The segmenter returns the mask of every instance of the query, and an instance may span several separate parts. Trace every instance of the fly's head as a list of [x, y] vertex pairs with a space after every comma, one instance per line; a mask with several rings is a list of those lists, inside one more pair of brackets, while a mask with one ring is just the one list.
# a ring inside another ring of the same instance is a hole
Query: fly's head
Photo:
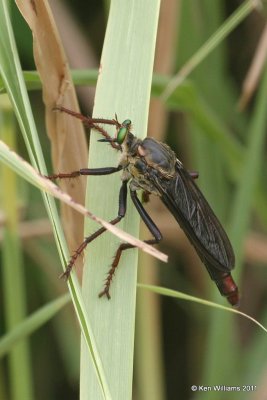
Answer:
[[126, 119], [121, 125], [119, 129], [118, 129], [116, 141], [118, 144], [122, 145], [127, 138], [127, 137], [130, 132], [131, 126], [132, 124], [130, 119]]
[[116, 142], [122, 147], [122, 152], [123, 152], [125, 156], [133, 156], [137, 154], [137, 149], [140, 142], [140, 139], [139, 139], [130, 132], [131, 126], [131, 120], [127, 119], [121, 124], [121, 126], [118, 131], [117, 134]]
[[107, 142], [111, 144], [116, 144], [116, 148], [125, 153], [125, 147], [129, 147], [129, 145], [131, 145], [132, 140], [131, 138], [135, 136], [130, 133], [131, 125], [131, 120], [127, 119], [121, 123], [117, 120], [117, 116], [115, 113], [115, 119], [113, 120], [113, 124], [115, 124], [117, 129], [117, 134], [116, 138], [112, 138], [107, 135], [107, 137], [99, 139], [98, 141], [101, 142]]

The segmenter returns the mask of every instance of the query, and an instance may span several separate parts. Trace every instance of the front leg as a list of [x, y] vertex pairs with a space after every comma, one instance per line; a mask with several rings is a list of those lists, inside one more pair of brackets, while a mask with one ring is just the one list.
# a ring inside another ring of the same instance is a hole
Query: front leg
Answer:
[[[98, 124], [112, 125], [115, 126], [118, 131], [122, 126], [119, 122], [117, 118], [117, 115], [115, 113], [115, 119], [93, 118], [76, 112], [61, 106], [57, 106], [53, 109], [56, 111], [57, 110], [63, 112], [81, 120], [84, 125], [97, 131], [103, 136], [107, 139], [112, 139], [111, 137], [103, 127]], [[115, 143], [111, 140], [110, 141], [110, 145], [117, 150], [121, 151], [121, 147], [119, 144]]]
[[121, 170], [122, 166], [119, 165], [118, 167], [107, 167], [91, 169], [85, 168], [86, 169], [81, 169], [77, 171], [74, 171], [70, 173], [65, 173], [53, 174], [45, 177], [51, 180], [59, 179], [74, 178], [81, 176], [99, 176], [112, 174], [117, 172]]
[[117, 116], [115, 113], [115, 119], [95, 118], [87, 116], [85, 116], [82, 114], [71, 110], [62, 106], [57, 106], [53, 109], [56, 111], [60, 111], [75, 117], [75, 118], [80, 119], [83, 123], [89, 127], [93, 127], [95, 123], [96, 124], [100, 124], [99, 123], [103, 124], [116, 126], [117, 130], [121, 128], [121, 122], [120, 124], [117, 118]]

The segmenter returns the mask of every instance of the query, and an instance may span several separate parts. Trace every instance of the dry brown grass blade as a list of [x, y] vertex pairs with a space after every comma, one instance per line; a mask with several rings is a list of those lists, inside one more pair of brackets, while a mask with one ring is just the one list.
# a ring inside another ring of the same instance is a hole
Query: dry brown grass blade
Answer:
[[[33, 38], [33, 48], [36, 67], [40, 75], [43, 87], [43, 98], [45, 105], [46, 126], [48, 135], [51, 141], [53, 166], [55, 172], [68, 172], [80, 169], [86, 167], [87, 163], [87, 145], [82, 124], [76, 119], [72, 118], [66, 114], [52, 111], [56, 105], [61, 105], [72, 110], [79, 111], [77, 99], [65, 55], [49, 5], [46, 0], [17, 0], [16, 2], [23, 16], [32, 30]], [[62, 207], [62, 216], [68, 245], [71, 252], [78, 247], [82, 240], [83, 236], [83, 217], [74, 210], [63, 204]], [[62, 189], [70, 194], [71, 197], [78, 203], [84, 204], [85, 190], [85, 180], [79, 179], [75, 180], [66, 180], [60, 182]]]
[[[92, 44], [88, 35], [85, 35], [83, 30], [81, 30], [79, 21], [73, 18], [72, 10], [69, 3], [56, 0], [49, 0], [49, 2], [65, 50], [71, 68], [76, 69], [92, 69], [98, 68], [99, 61], [97, 57], [95, 56]], [[76, 91], [80, 102], [85, 110], [92, 110], [95, 94], [95, 87], [83, 86], [77, 86]]]

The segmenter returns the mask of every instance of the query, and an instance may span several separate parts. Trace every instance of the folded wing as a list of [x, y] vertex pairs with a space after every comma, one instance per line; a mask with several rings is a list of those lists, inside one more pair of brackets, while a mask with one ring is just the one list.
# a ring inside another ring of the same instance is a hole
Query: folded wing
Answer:
[[195, 248], [199, 256], [206, 266], [212, 278], [216, 280], [217, 278], [216, 270], [223, 272], [228, 272], [234, 267], [235, 259], [233, 250], [230, 242], [222, 226], [212, 210], [208, 203], [190, 175], [184, 168], [182, 164], [177, 159], [176, 170], [177, 173], [175, 177], [169, 180], [166, 179], [162, 180], [156, 174], [152, 179], [161, 196], [163, 202], [171, 212]]

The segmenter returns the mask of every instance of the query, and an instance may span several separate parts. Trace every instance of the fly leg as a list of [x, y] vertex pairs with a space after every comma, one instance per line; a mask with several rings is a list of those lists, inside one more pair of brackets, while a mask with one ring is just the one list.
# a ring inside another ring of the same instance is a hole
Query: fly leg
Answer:
[[121, 124], [117, 121], [117, 117], [115, 114], [115, 119], [94, 118], [87, 116], [85, 116], [81, 114], [61, 106], [57, 106], [53, 109], [56, 110], [61, 111], [81, 120], [83, 124], [89, 128], [92, 128], [96, 130], [103, 136], [107, 139], [110, 139], [110, 143], [112, 147], [118, 150], [121, 150], [121, 146], [118, 144], [113, 142], [111, 136], [107, 133], [105, 129], [98, 125], [99, 124], [111, 125], [115, 126], [117, 130], [121, 128]]
[[71, 172], [72, 173], [65, 173], [53, 174], [45, 177], [51, 180], [59, 179], [74, 178], [81, 176], [91, 176], [108, 175], [119, 171], [123, 168], [119, 165], [118, 167], [108, 167], [98, 168], [92, 169], [86, 168]]
[[[162, 238], [162, 234], [161, 233], [153, 221], [144, 208], [142, 204], [138, 198], [135, 190], [130, 190], [131, 198], [139, 214], [149, 230], [155, 238], [153, 239], [145, 240], [144, 242], [151, 245], [157, 244]], [[103, 291], [99, 293], [99, 297], [106, 295], [108, 299], [110, 299], [110, 295], [109, 291], [112, 280], [119, 263], [121, 255], [124, 250], [130, 249], [136, 247], [129, 243], [122, 243], [118, 248], [115, 254], [115, 256], [107, 277]]]
[[[63, 274], [61, 274], [61, 278], [63, 277], [67, 279], [69, 278], [71, 271], [77, 259], [82, 253], [84, 251], [88, 244], [94, 240], [107, 230], [105, 227], [102, 227], [89, 236], [85, 238], [81, 245], [80, 245], [71, 258]], [[119, 195], [119, 203], [118, 216], [109, 222], [110, 224], [115, 225], [124, 217], [126, 212], [127, 196], [127, 181], [123, 181], [122, 184]]]

